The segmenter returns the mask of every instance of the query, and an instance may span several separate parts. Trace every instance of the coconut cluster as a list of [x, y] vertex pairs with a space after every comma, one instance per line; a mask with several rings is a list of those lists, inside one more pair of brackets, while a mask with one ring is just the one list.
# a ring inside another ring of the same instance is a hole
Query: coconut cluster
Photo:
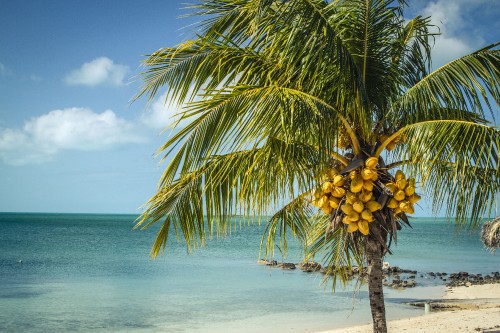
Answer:
[[394, 214], [397, 215], [402, 212], [410, 214], [414, 214], [414, 204], [422, 198], [415, 191], [415, 178], [406, 179], [405, 174], [401, 170], [397, 170], [395, 177], [395, 181], [390, 182], [386, 184], [387, 188], [392, 192], [393, 196], [386, 204], [387, 207], [393, 210]]
[[345, 182], [345, 178], [335, 169], [330, 169], [325, 176], [325, 181], [321, 184], [321, 188], [315, 191], [315, 197], [312, 204], [320, 208], [327, 214], [331, 214], [335, 210], [339, 208], [339, 205], [342, 199], [346, 194], [346, 189], [344, 188]]
[[312, 204], [322, 209], [325, 213], [330, 214], [335, 210], [343, 214], [342, 222], [347, 225], [347, 231], [351, 233], [359, 230], [364, 235], [369, 235], [369, 223], [375, 220], [372, 213], [383, 208], [375, 199], [373, 195], [373, 182], [377, 180], [378, 176], [376, 168], [378, 161], [374, 156], [365, 161], [365, 165], [363, 168], [351, 171], [347, 177], [343, 177], [334, 169], [330, 171], [327, 179], [322, 183], [321, 188], [315, 192], [315, 197]]
[[379, 159], [370, 156], [365, 162], [365, 167], [350, 172], [349, 176], [351, 180], [349, 190], [346, 195], [346, 201], [340, 208], [345, 215], [341, 221], [347, 225], [347, 231], [351, 233], [358, 231], [364, 235], [369, 235], [369, 223], [374, 222], [373, 212], [382, 209], [381, 205], [375, 200], [373, 193], [374, 181], [378, 180], [378, 174], [376, 168]]

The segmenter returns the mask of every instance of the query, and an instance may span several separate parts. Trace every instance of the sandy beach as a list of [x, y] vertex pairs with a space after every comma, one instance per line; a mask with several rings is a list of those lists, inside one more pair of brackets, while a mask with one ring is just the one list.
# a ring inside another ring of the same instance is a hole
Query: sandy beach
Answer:
[[[500, 284], [488, 284], [484, 285], [475, 285], [468, 287], [456, 287], [447, 289], [441, 301], [435, 301], [431, 303], [436, 307], [429, 313], [416, 317], [393, 320], [388, 322], [388, 331], [393, 333], [400, 332], [418, 333], [467, 332], [500, 333]], [[372, 333], [372, 325], [365, 325], [326, 331], [321, 333]]]

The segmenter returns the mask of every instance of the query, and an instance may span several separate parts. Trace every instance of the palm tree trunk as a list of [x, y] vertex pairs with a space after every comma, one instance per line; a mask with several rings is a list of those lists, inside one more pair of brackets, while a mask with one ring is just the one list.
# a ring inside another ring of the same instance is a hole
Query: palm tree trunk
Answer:
[[373, 324], [373, 333], [387, 333], [387, 327], [385, 313], [385, 308], [382, 281], [383, 283], [382, 257], [383, 249], [379, 242], [371, 237], [368, 237], [366, 243], [367, 270], [368, 278], [369, 295]]

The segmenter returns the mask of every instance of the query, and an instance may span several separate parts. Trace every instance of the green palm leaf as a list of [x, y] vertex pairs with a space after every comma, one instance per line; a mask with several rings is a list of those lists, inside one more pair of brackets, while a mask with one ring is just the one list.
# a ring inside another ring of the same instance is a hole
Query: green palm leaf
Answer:
[[495, 116], [488, 95], [492, 96], [497, 105], [500, 104], [500, 92], [499, 88], [500, 74], [498, 65], [500, 61], [500, 50], [492, 49], [499, 44], [496, 43], [451, 62], [443, 66], [422, 79], [402, 95], [394, 104], [389, 111], [387, 117], [401, 126], [425, 120], [459, 118], [461, 114], [455, 115], [441, 112], [445, 105], [449, 111], [474, 110], [480, 117], [484, 118], [485, 114], [482, 103], [485, 103], [493, 117]]
[[500, 172], [499, 156], [500, 148], [500, 132], [498, 128], [465, 121], [445, 120], [436, 120], [408, 125], [400, 131], [408, 136], [407, 143], [394, 153], [405, 161], [405, 166], [410, 173], [419, 176], [429, 198], [433, 200], [433, 207], [446, 207], [447, 216], [454, 217], [461, 224], [467, 223], [473, 226], [480, 222], [482, 216], [486, 213], [490, 214], [498, 195]]

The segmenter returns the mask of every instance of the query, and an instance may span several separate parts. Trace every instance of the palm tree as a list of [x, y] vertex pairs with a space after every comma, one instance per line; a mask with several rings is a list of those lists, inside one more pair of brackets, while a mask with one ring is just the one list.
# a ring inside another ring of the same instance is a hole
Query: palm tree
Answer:
[[431, 48], [434, 36], [429, 18], [418, 16], [410, 20], [403, 19], [405, 0], [204, 0], [191, 7], [203, 18], [196, 37], [173, 47], [160, 49], [145, 58], [144, 84], [138, 96], [147, 95], [151, 101], [162, 87], [167, 91], [167, 99], [181, 108], [181, 118], [192, 120], [187, 126], [178, 130], [158, 151], [170, 160], [159, 183], [158, 192], [148, 201], [136, 227], [146, 227], [156, 223], [162, 224], [150, 253], [155, 257], [164, 249], [170, 231], [184, 238], [189, 250], [202, 245], [209, 234], [225, 235], [236, 214], [268, 223], [262, 244], [271, 256], [276, 243], [286, 253], [287, 238], [291, 234], [304, 244], [308, 258], [321, 255], [333, 282], [348, 280], [353, 263], [366, 268], [374, 332], [387, 332], [382, 287], [382, 260], [403, 225], [409, 225], [408, 214], [412, 214], [418, 197], [415, 188], [429, 199], [436, 211], [443, 207], [459, 226], [476, 226], [484, 215], [491, 215], [498, 194], [500, 131], [486, 120], [497, 113], [500, 97], [498, 85], [500, 53], [495, 43], [431, 71]]

